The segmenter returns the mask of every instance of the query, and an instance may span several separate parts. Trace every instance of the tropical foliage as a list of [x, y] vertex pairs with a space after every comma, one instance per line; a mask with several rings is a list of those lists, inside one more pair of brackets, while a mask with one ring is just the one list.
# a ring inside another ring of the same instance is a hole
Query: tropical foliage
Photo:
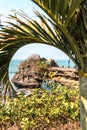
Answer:
[[[12, 57], [17, 50], [22, 46], [30, 43], [37, 42], [48, 44], [54, 46], [58, 48], [67, 54], [74, 62], [78, 67], [85, 71], [86, 71], [87, 51], [87, 39], [86, 35], [87, 27], [87, 23], [86, 18], [87, 20], [86, 10], [87, 4], [86, 0], [72, 0], [68, 1], [64, 0], [64, 1], [59, 0], [49, 1], [41, 0], [43, 1], [37, 0], [31, 0], [34, 2], [38, 5], [45, 11], [48, 16], [48, 17], [41, 14], [37, 11], [35, 12], [37, 16], [41, 21], [42, 24], [40, 24], [36, 21], [35, 20], [33, 21], [29, 19], [28, 15], [23, 12], [24, 11], [18, 12], [17, 13], [18, 15], [25, 19], [25, 21], [23, 21], [23, 19], [10, 15], [10, 18], [14, 20], [12, 21], [17, 21], [18, 25], [13, 22], [8, 21], [9, 26], [4, 27], [2, 28], [0, 36], [1, 36], [0, 49], [0, 80], [3, 81], [6, 86], [6, 90], [7, 92], [7, 87], [8, 85], [10, 90], [8, 75], [8, 71], [9, 63]], [[78, 29], [77, 27], [78, 25]]]
[[[29, 19], [28, 15], [26, 14], [22, 11], [17, 12], [17, 15], [21, 16], [19, 17], [15, 17], [14, 15], [10, 15], [10, 18], [13, 19], [13, 22], [8, 21], [9, 26], [3, 27], [1, 31], [0, 38], [0, 80], [3, 81], [4, 87], [5, 88], [6, 88], [4, 93], [6, 93], [7, 89], [10, 90], [10, 84], [8, 76], [8, 71], [9, 63], [12, 57], [17, 50], [22, 46], [31, 43], [38, 43], [36, 42], [48, 44], [54, 46], [59, 49], [61, 50], [70, 57], [77, 66], [79, 71], [80, 81], [80, 98], [81, 122], [82, 130], [87, 130], [87, 79], [87, 0], [31, 0], [44, 10], [47, 15], [42, 14], [37, 11], [34, 12], [41, 21], [41, 24], [37, 21]], [[14, 23], [15, 20], [19, 24]], [[24, 20], [22, 19], [20, 18], [24, 18]], [[49, 54], [49, 49], [48, 52]]]
[[[0, 104], [0, 125], [2, 128], [6, 128], [18, 123], [22, 130], [28, 130], [32, 129], [32, 128], [37, 130], [41, 128], [41, 129], [48, 128], [53, 127], [51, 126], [58, 127], [59, 127], [61, 122], [61, 124], [65, 124], [67, 122], [79, 121], [79, 109], [78, 102], [79, 100], [78, 89], [75, 90], [74, 87], [72, 90], [65, 86], [62, 86], [56, 83], [50, 83], [52, 90], [47, 91], [49, 90], [38, 89], [32, 90], [31, 95], [27, 96], [25, 94], [24, 96], [22, 92], [18, 92], [17, 97], [13, 99], [7, 100], [5, 106], [2, 105], [4, 104]], [[61, 120], [60, 121], [60, 122], [57, 121]]]

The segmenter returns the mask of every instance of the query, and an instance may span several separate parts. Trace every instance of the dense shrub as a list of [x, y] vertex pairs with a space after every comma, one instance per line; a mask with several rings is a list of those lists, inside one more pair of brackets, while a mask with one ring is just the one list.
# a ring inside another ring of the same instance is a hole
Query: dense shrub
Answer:
[[58, 83], [50, 83], [50, 85], [52, 89], [48, 91], [49, 90], [44, 90], [40, 88], [38, 89], [33, 89], [30, 96], [23, 95], [22, 91], [18, 93], [16, 98], [8, 100], [7, 100], [5, 105], [1, 104], [0, 105], [0, 126], [6, 126], [6, 124], [12, 125], [17, 122], [19, 122], [21, 129], [25, 130], [32, 129], [32, 127], [38, 129], [42, 124], [42, 126], [44, 125], [47, 127], [53, 124], [53, 122], [58, 121], [56, 120], [61, 120], [62, 123], [64, 123], [70, 120], [79, 120], [79, 114], [78, 91], [77, 89], [67, 88], [69, 87], [59, 85]]

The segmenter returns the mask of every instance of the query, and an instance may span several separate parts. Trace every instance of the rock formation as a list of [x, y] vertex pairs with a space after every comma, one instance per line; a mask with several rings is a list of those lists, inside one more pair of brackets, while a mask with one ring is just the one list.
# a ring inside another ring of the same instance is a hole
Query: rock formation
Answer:
[[75, 85], [77, 83], [78, 79], [78, 77], [76, 69], [64, 68], [59, 68], [56, 63], [55, 60], [52, 59], [48, 60], [44, 58], [40, 58], [40, 56], [36, 54], [34, 54], [32, 55], [27, 59], [20, 63], [19, 67], [18, 68], [18, 72], [16, 72], [16, 73], [12, 79], [12, 81], [15, 85], [19, 87], [23, 87], [34, 88], [41, 87], [41, 85], [43, 81], [43, 80], [47, 80], [56, 81], [62, 84], [71, 85], [72, 80], [73, 82], [76, 81]]

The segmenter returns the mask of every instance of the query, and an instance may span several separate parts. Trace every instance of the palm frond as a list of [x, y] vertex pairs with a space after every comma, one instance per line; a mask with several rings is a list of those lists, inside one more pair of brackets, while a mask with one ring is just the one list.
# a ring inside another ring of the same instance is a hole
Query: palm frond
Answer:
[[46, 12], [46, 15], [47, 13], [49, 17], [50, 16], [58, 25], [58, 23], [61, 24], [68, 25], [69, 22], [75, 11], [82, 1], [83, 0], [69, 0], [71, 1], [65, 0], [46, 0], [48, 1], [44, 0], [31, 0], [35, 3], [42, 9]]
[[[8, 22], [9, 26], [3, 27], [0, 33], [0, 80], [2, 80], [3, 79], [5, 83], [9, 86], [9, 81], [7, 84], [6, 79], [8, 79], [8, 71], [9, 63], [12, 57], [17, 50], [24, 45], [32, 43], [42, 43], [53, 46], [59, 49], [69, 56], [78, 67], [83, 69], [86, 65], [84, 64], [87, 59], [87, 10], [87, 4], [86, 0], [31, 0], [44, 10], [47, 15], [48, 16], [46, 16], [42, 14], [37, 11], [35, 11], [36, 16], [41, 20], [40, 24], [39, 22], [35, 20], [31, 20], [27, 14], [22, 11], [15, 12], [20, 16], [19, 18], [12, 15], [9, 16], [10, 18]], [[10, 22], [10, 19], [13, 19], [13, 22]], [[7, 88], [6, 86], [6, 90], [7, 92]]]

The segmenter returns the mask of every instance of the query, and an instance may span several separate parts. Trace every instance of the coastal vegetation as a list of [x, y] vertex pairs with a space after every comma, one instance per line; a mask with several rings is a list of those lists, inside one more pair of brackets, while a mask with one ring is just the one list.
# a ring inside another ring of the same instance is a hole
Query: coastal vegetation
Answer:
[[[65, 128], [67, 129], [80, 130], [79, 123], [80, 116], [79, 105], [79, 91], [77, 87], [77, 89], [71, 88], [66, 87], [68, 86], [62, 86], [58, 83], [53, 82], [49, 82], [49, 86], [52, 88], [49, 90], [45, 90], [42, 88], [32, 89], [31, 94], [27, 96], [22, 92], [20, 91], [18, 92], [16, 97], [12, 99], [7, 98], [5, 105], [2, 102], [0, 105], [0, 125], [1, 129], [0, 130], [4, 129], [6, 130], [10, 128], [11, 130], [15, 130], [17, 126], [18, 130], [42, 130], [48, 129], [46, 130], [51, 130], [51, 128], [65, 130]], [[65, 126], [67, 123], [67, 127]]]
[[37, 11], [35, 11], [36, 16], [40, 19], [41, 23], [37, 21], [29, 19], [28, 15], [22, 11], [20, 11], [16, 12], [18, 17], [14, 15], [10, 15], [10, 19], [13, 19], [14, 22], [8, 21], [9, 26], [5, 26], [1, 29], [0, 36], [0, 79], [1, 83], [3, 80], [4, 95], [5, 95], [7, 91], [14, 91], [13, 87], [12, 87], [8, 77], [8, 71], [9, 63], [12, 57], [17, 50], [21, 47], [26, 44], [37, 43], [42, 43], [46, 44], [51, 45], [59, 49], [69, 56], [78, 68], [79, 80], [80, 88], [79, 86], [80, 96], [80, 112], [81, 130], [87, 130], [87, 0], [47, 0], [31, 0], [40, 7], [47, 15], [44, 15]]

